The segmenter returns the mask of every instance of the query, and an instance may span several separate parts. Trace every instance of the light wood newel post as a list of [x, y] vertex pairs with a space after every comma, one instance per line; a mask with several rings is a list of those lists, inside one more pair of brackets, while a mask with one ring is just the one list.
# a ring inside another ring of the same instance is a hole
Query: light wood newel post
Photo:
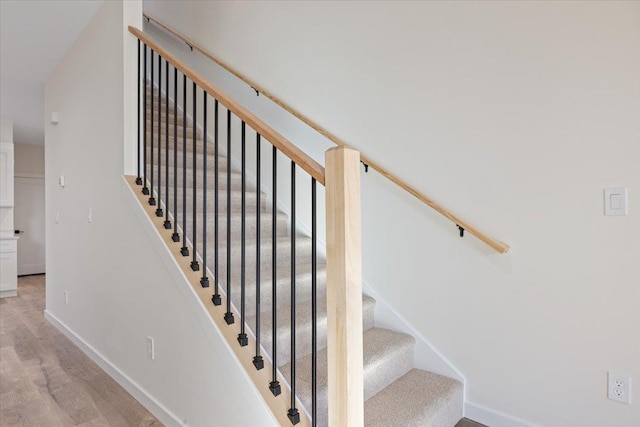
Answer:
[[326, 152], [325, 173], [327, 237], [327, 299], [328, 407], [329, 427], [360, 427], [364, 425], [363, 376], [362, 287], [361, 242], [360, 173], [359, 167], [360, 152], [346, 147], [335, 147]]

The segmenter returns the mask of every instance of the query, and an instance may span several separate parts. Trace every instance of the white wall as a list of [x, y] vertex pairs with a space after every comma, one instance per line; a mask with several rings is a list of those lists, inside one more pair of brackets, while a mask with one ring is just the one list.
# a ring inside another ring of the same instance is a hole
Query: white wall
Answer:
[[[47, 244], [47, 315], [93, 355], [103, 359], [117, 377], [133, 387], [138, 394], [146, 394], [145, 400], [166, 425], [207, 426], [214, 422], [229, 426], [268, 425], [271, 418], [223, 342], [211, 340], [212, 331], [196, 317], [202, 315], [185, 285], [172, 279], [172, 266], [161, 261], [160, 253], [154, 249], [155, 235], [147, 233], [148, 225], [138, 219], [130, 201], [132, 196], [123, 186], [122, 175], [130, 166], [123, 148], [123, 136], [130, 136], [129, 124], [122, 113], [130, 108], [126, 91], [131, 87], [130, 76], [123, 72], [126, 55], [131, 54], [125, 35], [126, 24], [141, 25], [141, 2], [110, 1], [105, 3], [45, 84], [45, 118], [55, 111], [59, 113], [60, 123], [56, 126], [47, 124], [45, 133]], [[146, 336], [155, 337], [156, 357], [153, 362], [146, 357]], [[66, 175], [66, 185], [63, 189], [56, 184], [59, 175]], [[93, 209], [93, 222], [87, 221], [88, 207]], [[68, 305], [64, 298], [64, 291], [68, 291]], [[136, 142], [126, 139], [127, 147]]]
[[29, 144], [14, 144], [14, 172], [17, 174], [44, 174], [45, 170], [44, 163], [44, 146], [33, 145]]
[[[406, 317], [466, 377], [467, 414], [495, 426], [522, 423], [552, 427], [591, 426], [636, 427], [640, 421], [639, 396], [631, 406], [606, 400], [606, 370], [616, 370], [631, 374], [636, 385], [640, 384], [640, 222], [636, 201], [640, 200], [640, 2], [191, 2], [147, 1], [144, 8], [220, 57], [462, 217], [513, 247], [509, 255], [497, 255], [472, 237], [457, 238], [457, 228], [375, 173], [363, 175], [364, 280]], [[628, 186], [630, 205], [628, 217], [603, 217], [604, 186]], [[273, 126], [320, 159], [326, 143], [298, 131], [297, 124], [273, 118]], [[219, 74], [214, 81], [253, 109], [263, 108], [250, 89]]]

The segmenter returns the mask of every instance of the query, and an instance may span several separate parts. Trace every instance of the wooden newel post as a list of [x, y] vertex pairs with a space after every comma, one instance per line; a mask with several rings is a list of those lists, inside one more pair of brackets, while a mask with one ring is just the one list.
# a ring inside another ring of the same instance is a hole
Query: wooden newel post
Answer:
[[346, 147], [335, 147], [326, 152], [325, 172], [327, 237], [327, 294], [328, 414], [330, 427], [361, 427], [364, 423], [362, 301], [361, 223], [360, 188], [360, 152]]

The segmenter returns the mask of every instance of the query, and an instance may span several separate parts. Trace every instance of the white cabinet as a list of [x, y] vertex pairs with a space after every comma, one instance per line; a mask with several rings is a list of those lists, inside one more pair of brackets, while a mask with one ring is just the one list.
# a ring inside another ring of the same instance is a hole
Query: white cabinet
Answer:
[[17, 240], [14, 235], [14, 223], [13, 219], [14, 201], [14, 154], [12, 124], [13, 123], [2, 121], [0, 125], [0, 297], [13, 296], [17, 295]]

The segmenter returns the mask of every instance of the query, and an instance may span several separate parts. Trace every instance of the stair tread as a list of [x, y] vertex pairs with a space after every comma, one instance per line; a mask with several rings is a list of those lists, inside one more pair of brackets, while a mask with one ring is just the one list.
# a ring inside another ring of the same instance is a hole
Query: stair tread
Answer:
[[410, 427], [427, 426], [438, 427], [442, 426], [453, 427], [462, 417], [463, 386], [459, 381], [427, 371], [416, 369], [412, 370], [366, 401], [364, 410], [366, 427], [386, 427], [392, 425]]

